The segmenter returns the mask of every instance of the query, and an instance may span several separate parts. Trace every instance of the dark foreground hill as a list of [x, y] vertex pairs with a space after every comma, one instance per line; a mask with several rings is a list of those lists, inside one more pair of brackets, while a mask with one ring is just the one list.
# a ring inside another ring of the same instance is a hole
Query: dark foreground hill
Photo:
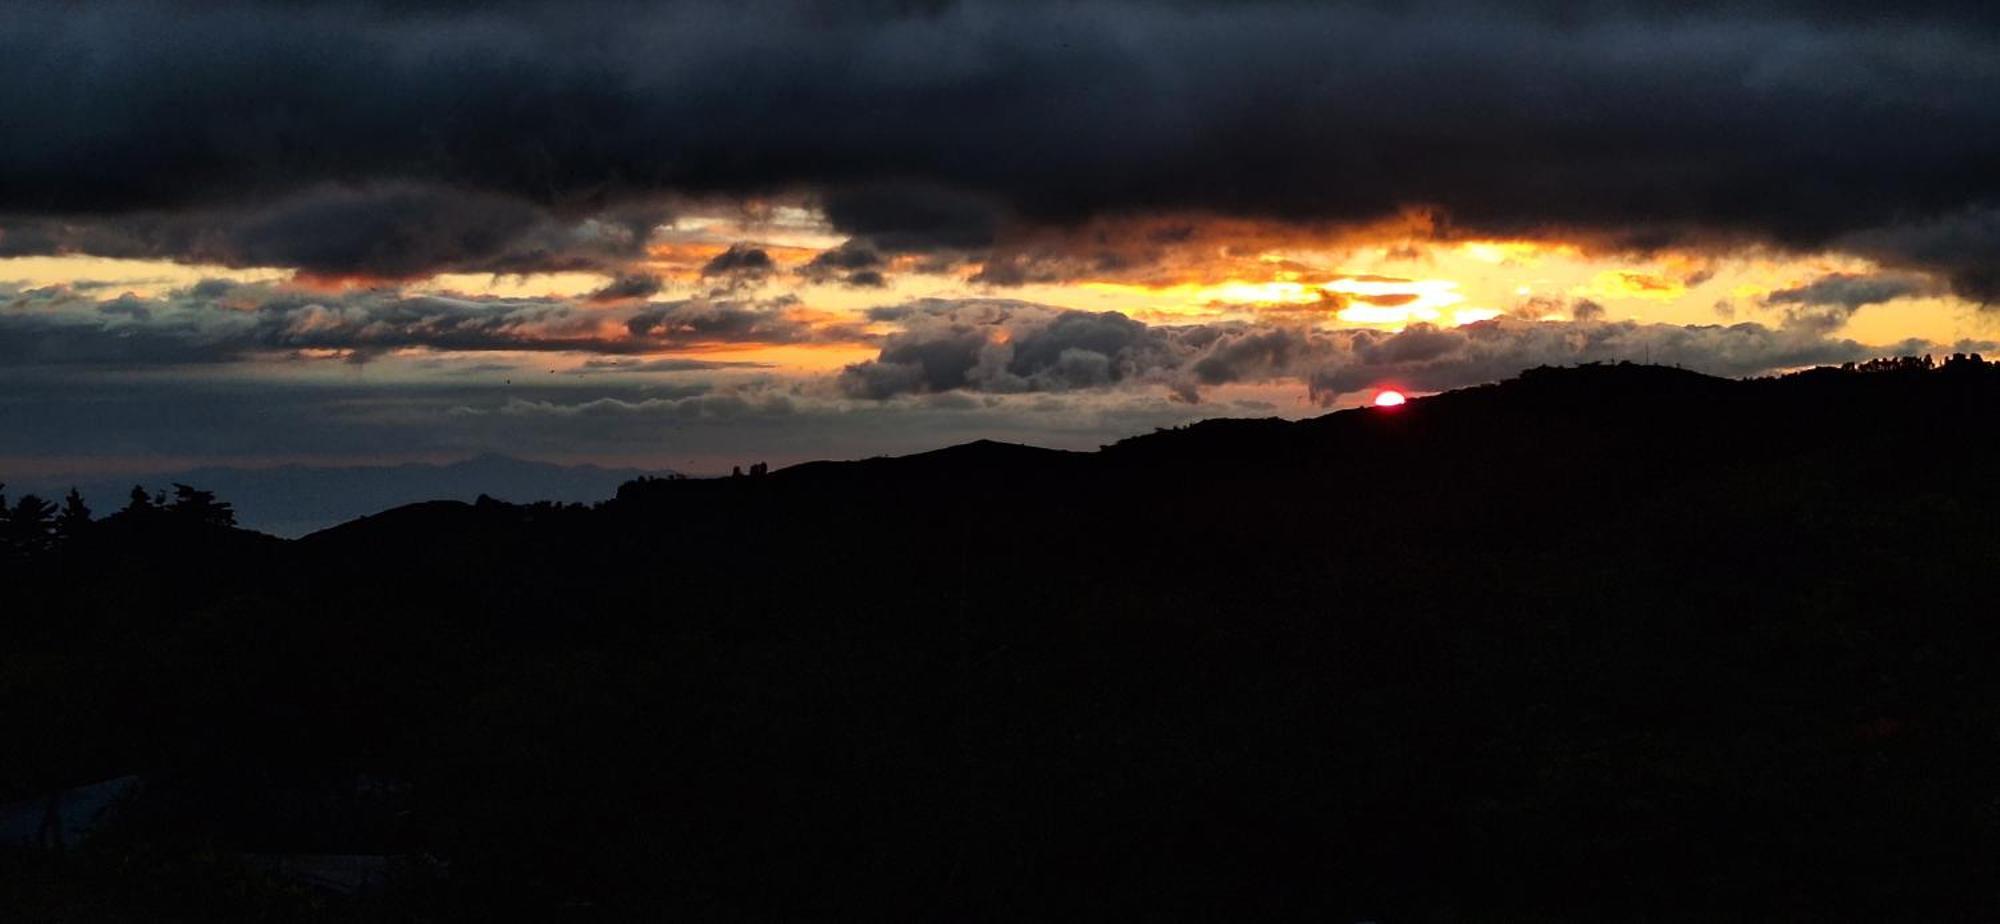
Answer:
[[[804, 466], [750, 479], [636, 481], [596, 508], [438, 503], [401, 508], [288, 543], [158, 522], [104, 524], [7, 574], [0, 696], [0, 801], [132, 773], [145, 783], [97, 837], [61, 856], [17, 850], [0, 901], [78, 919], [576, 919], [1900, 920], [1979, 917], [2000, 903], [2000, 631], [1993, 578], [2000, 563], [2000, 369], [1963, 361], [1735, 382], [1633, 365], [1538, 371], [1499, 385], [1299, 422], [1218, 420], [1079, 455], [982, 442], [903, 459]], [[333, 898], [271, 873], [271, 855], [391, 857], [380, 888]]]
[[[295, 464], [261, 468], [209, 467], [180, 471], [82, 480], [76, 487], [93, 506], [106, 509], [123, 500], [135, 482], [153, 487], [177, 483], [198, 485], [230, 500], [243, 527], [286, 537], [299, 536], [393, 506], [424, 500], [451, 499], [470, 501], [483, 494], [502, 499], [528, 501], [594, 502], [611, 496], [619, 484], [637, 477], [667, 473], [582, 465], [561, 465], [486, 454], [443, 464], [414, 463], [372, 466], [316, 466]], [[52, 497], [61, 495], [71, 482], [60, 480], [33, 485], [15, 485], [16, 492], [33, 487]]]

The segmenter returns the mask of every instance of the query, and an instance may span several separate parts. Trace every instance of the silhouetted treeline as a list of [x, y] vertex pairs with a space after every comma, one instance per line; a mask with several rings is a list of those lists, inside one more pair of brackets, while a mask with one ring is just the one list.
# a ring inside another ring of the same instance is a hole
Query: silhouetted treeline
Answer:
[[1986, 374], [1989, 370], [1982, 356], [1976, 353], [1952, 353], [1941, 365], [1929, 354], [1875, 359], [1859, 363], [1848, 362], [1838, 368], [1843, 372], [1880, 373], [1922, 373], [1941, 370], [1954, 374]]
[[[207, 526], [101, 529], [9, 569], [0, 668], [0, 802], [133, 773], [146, 783], [112, 827], [65, 854], [0, 863], [1, 903], [105, 920], [1174, 919], [1453, 921], [1971, 920], [2000, 905], [2000, 827], [1991, 770], [2000, 760], [2000, 632], [1990, 581], [2000, 557], [2000, 369], [1966, 357], [1733, 381], [1630, 364], [1539, 370], [1496, 385], [1303, 421], [1209, 421], [1078, 454], [983, 442], [902, 458], [796, 466], [759, 477], [637, 481], [598, 506], [439, 502], [395, 509], [290, 543]], [[380, 857], [390, 884], [367, 895], [326, 895], [272, 872], [282, 857]]]
[[[4, 484], [0, 484], [0, 554], [16, 557], [30, 557], [50, 551], [63, 544], [81, 539], [96, 521], [84, 498], [72, 487], [57, 504], [30, 493], [22, 495], [10, 506], [7, 502]], [[137, 522], [150, 523], [188, 524], [209, 528], [233, 528], [237, 523], [232, 505], [218, 500], [214, 493], [175, 483], [171, 494], [164, 490], [149, 493], [143, 486], [134, 486], [125, 507], [111, 515], [110, 520], [122, 524]]]

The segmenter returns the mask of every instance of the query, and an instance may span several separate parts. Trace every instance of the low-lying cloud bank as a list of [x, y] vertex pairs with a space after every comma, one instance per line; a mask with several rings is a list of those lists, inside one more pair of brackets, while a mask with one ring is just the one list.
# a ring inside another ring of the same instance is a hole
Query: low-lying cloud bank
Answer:
[[[826, 383], [831, 394], [862, 401], [957, 392], [1007, 394], [1157, 389], [1189, 403], [1217, 385], [1298, 381], [1318, 403], [1382, 383], [1427, 392], [1492, 381], [1536, 365], [1628, 360], [1676, 364], [1713, 374], [1737, 376], [1883, 355], [1992, 349], [1978, 342], [1865, 344], [1833, 334], [1855, 308], [1923, 291], [1920, 278], [1829, 276], [1765, 300], [1785, 314], [1777, 327], [1752, 322], [1693, 326], [1606, 320], [1594, 303], [1529, 300], [1516, 312], [1454, 328], [1418, 323], [1399, 331], [1336, 329], [1262, 320], [1153, 325], [1115, 312], [1091, 313], [1007, 299], [925, 299], [871, 309], [861, 318], [811, 312], [792, 295], [763, 299], [695, 298], [661, 301], [413, 295], [389, 288], [322, 293], [291, 286], [210, 281], [152, 299], [127, 294], [104, 301], [62, 286], [0, 294], [0, 363], [75, 377], [103, 368], [136, 369], [211, 365], [275, 358], [332, 358], [364, 363], [387, 352], [414, 350], [467, 361], [490, 352], [574, 354], [576, 374], [680, 373], [770, 367], [730, 357], [729, 350], [808, 344], [877, 348], [874, 359], [849, 365]], [[812, 373], [772, 368], [771, 372], [812, 389]]]
[[[1526, 303], [1517, 313], [1453, 328], [1416, 324], [1399, 331], [1320, 328], [1262, 321], [1166, 324], [1003, 299], [929, 299], [879, 307], [858, 316], [809, 311], [793, 299], [570, 300], [443, 297], [380, 289], [320, 293], [294, 285], [208, 281], [158, 297], [115, 296], [54, 286], [0, 293], [0, 468], [56, 472], [62, 459], [379, 460], [505, 450], [548, 457], [640, 460], [698, 472], [758, 459], [782, 461], [916, 451], [983, 436], [1078, 448], [1204, 417], [1308, 413], [1375, 386], [1434, 391], [1502, 379], [1534, 365], [1642, 359], [1731, 376], [1904, 353], [1995, 350], [1993, 343], [1858, 344], [1814, 323], [1674, 325], [1605, 320], [1587, 304]], [[874, 357], [828, 372], [757, 361], [738, 350], [831, 345]], [[1770, 306], [1835, 310], [1888, 293], [1850, 280], [1822, 280]]]
[[1397, 332], [1223, 323], [1151, 325], [1114, 313], [1089, 313], [1005, 300], [929, 301], [876, 310], [875, 319], [899, 324], [876, 359], [845, 368], [838, 381], [845, 395], [875, 400], [896, 395], [962, 391], [1001, 393], [1074, 391], [1120, 385], [1157, 385], [1192, 403], [1207, 386], [1292, 379], [1304, 381], [1315, 401], [1331, 404], [1347, 393], [1385, 384], [1428, 392], [1494, 381], [1538, 365], [1627, 360], [1674, 364], [1714, 374], [1740, 376], [1802, 366], [1859, 360], [1886, 354], [1992, 349], [1989, 343], [1934, 344], [1923, 340], [1874, 346], [1832, 336], [1820, 325], [1789, 324], [1774, 328], [1755, 323], [1686, 326], [1603, 320], [1587, 301], [1571, 311], [1578, 321], [1539, 321], [1506, 316], [1456, 327], [1415, 324]]
[[361, 362], [392, 349], [421, 349], [449, 353], [508, 351], [635, 355], [719, 346], [788, 344], [863, 339], [868, 336], [856, 327], [813, 320], [801, 314], [795, 297], [744, 300], [700, 298], [640, 303], [621, 308], [555, 298], [517, 299], [414, 295], [390, 288], [325, 293], [289, 287], [211, 280], [157, 299], [126, 295], [102, 302], [68, 287], [54, 286], [0, 294], [0, 362], [25, 366], [50, 365], [140, 367], [235, 362], [263, 354], [319, 351]]

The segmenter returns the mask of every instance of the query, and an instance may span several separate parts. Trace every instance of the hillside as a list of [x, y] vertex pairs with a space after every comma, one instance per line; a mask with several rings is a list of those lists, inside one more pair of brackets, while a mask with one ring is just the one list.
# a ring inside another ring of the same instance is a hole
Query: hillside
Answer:
[[[1652, 366], [1540, 369], [1500, 384], [1302, 421], [1211, 421], [1077, 454], [984, 442], [898, 459], [802, 465], [753, 478], [632, 481], [598, 506], [438, 502], [386, 511], [290, 542], [114, 523], [9, 568], [0, 707], [0, 751], [0, 801], [129, 773], [147, 776], [146, 795], [96, 850], [16, 876], [21, 895], [88, 894], [107, 919], [292, 912], [334, 920], [733, 918], [1475, 920], [1955, 919], [1997, 903], [2000, 643], [1992, 577], [2000, 563], [2000, 368], [1964, 359], [1734, 381]], [[302, 898], [228, 858], [235, 850], [433, 857], [369, 899]], [[334, 823], [297, 805], [344, 805], [355, 778], [396, 780], [395, 824]], [[149, 886], [144, 869], [210, 883], [214, 891]]]

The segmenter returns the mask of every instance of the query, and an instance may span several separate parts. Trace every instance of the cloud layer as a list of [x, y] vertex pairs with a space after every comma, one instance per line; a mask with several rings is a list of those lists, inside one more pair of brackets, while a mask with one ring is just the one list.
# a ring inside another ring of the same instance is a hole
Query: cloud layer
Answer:
[[102, 303], [66, 287], [46, 287], [0, 296], [0, 362], [22, 367], [75, 366], [136, 367], [192, 365], [243, 361], [261, 354], [316, 351], [362, 362], [385, 351], [413, 349], [450, 353], [525, 352], [631, 356], [718, 347], [864, 340], [868, 335], [854, 326], [821, 322], [798, 313], [796, 299], [743, 300], [698, 298], [651, 302], [632, 308], [610, 309], [553, 298], [521, 299], [410, 295], [391, 288], [330, 293], [211, 280], [167, 296], [148, 299], [127, 294]]
[[1588, 235], [1615, 247], [1756, 240], [1801, 247], [1837, 246], [1945, 275], [1962, 294], [1985, 300], [2000, 292], [1991, 255], [2000, 247], [2000, 19], [1987, 4], [1719, 3], [1420, 2], [1416, 4], [1256, 2], [753, 2], [397, 3], [330, 0], [281, 4], [35, 0], [14, 6], [0, 44], [0, 85], [39, 89], [0, 97], [0, 133], [0, 169], [1, 249], [117, 251], [394, 276], [439, 269], [598, 264], [621, 256], [661, 195], [784, 193], [819, 198], [836, 226], [887, 251], [979, 250], [1009, 225], [1062, 224], [1097, 215], [1189, 211], [1313, 222], [1371, 221], [1414, 206], [1441, 209], [1446, 233]]
[[[318, 292], [296, 286], [209, 281], [157, 297], [120, 296], [106, 301], [64, 286], [0, 293], [0, 468], [39, 458], [130, 454], [211, 459], [388, 458], [494, 449], [562, 457], [646, 458], [701, 472], [760, 457], [779, 461], [913, 451], [980, 436], [1086, 448], [1135, 432], [1209, 416], [1309, 412], [1300, 395], [1327, 406], [1382, 385], [1426, 392], [1495, 380], [1535, 365], [1648, 359], [1731, 376], [1903, 352], [1996, 351], [1991, 343], [1865, 345], [1808, 324], [1675, 325], [1603, 320], [1579, 305], [1521, 312], [1454, 328], [1415, 324], [1397, 332], [1242, 322], [1151, 324], [1113, 312], [1085, 312], [1003, 298], [926, 299], [877, 307], [853, 321], [807, 312], [793, 299], [562, 300], [413, 296], [394, 289]], [[874, 356], [829, 373], [783, 368], [732, 351], [835, 345]], [[1824, 281], [1797, 298], [1833, 298], [1842, 285]]]
[[1601, 310], [1586, 300], [1569, 309], [1575, 321], [1542, 321], [1505, 316], [1452, 328], [1418, 323], [1396, 332], [1229, 323], [1149, 325], [1113, 312], [1091, 313], [1012, 301], [982, 300], [931, 300], [876, 311], [874, 317], [902, 327], [886, 338], [877, 359], [847, 367], [838, 381], [846, 395], [870, 399], [961, 390], [986, 393], [1065, 392], [1123, 384], [1160, 385], [1183, 401], [1199, 401], [1204, 388], [1235, 383], [1303, 379], [1314, 399], [1328, 404], [1362, 389], [1386, 386], [1435, 391], [1494, 381], [1535, 366], [1643, 360], [1732, 377], [1892, 354], [1993, 349], [1986, 343], [1869, 345], [1831, 336], [1823, 325], [1677, 325], [1601, 320]]

